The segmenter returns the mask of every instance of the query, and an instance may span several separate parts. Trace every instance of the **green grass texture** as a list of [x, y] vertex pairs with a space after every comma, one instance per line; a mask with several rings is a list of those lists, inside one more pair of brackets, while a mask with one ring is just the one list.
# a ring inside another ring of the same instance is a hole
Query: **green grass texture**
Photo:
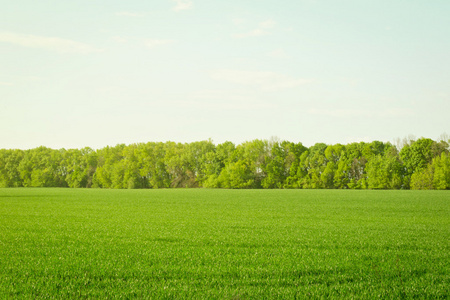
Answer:
[[193, 189], [137, 190], [12, 188], [0, 190], [0, 299], [299, 299], [347, 298], [362, 299], [372, 298], [395, 299], [448, 299], [450, 282], [450, 193], [445, 191], [297, 190], [241, 190]]

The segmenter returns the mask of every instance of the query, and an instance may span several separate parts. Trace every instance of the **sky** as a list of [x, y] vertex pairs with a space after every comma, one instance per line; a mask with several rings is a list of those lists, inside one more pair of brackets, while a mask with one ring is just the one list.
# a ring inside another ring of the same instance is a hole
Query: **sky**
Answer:
[[216, 144], [228, 141], [238, 144], [248, 140], [277, 138], [310, 146], [318, 142], [330, 144], [377, 140], [387, 142], [410, 135], [438, 139], [441, 134], [450, 132], [450, 0], [229, 0], [225, 1], [213, 0], [79, 0], [75, 1], [47, 0], [2, 1], [0, 13], [0, 148], [30, 149], [41, 145], [52, 148], [101, 148], [109, 145], [164, 141], [189, 142], [211, 139]]

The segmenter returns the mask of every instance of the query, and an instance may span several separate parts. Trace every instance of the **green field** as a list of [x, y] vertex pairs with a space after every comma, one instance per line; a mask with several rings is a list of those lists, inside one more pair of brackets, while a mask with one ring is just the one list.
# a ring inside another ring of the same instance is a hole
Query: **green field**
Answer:
[[144, 190], [55, 189], [0, 189], [0, 298], [132, 298], [177, 299], [190, 298], [229, 299], [353, 298], [449, 298], [450, 274], [450, 192], [444, 191], [272, 190], [226, 190], [192, 189]]

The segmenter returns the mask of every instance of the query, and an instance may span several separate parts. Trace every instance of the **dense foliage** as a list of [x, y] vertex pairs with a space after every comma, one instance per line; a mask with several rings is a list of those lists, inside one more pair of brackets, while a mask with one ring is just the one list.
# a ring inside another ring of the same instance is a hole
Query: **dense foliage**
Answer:
[[0, 149], [0, 187], [75, 187], [124, 188], [167, 188], [190, 187], [227, 188], [267, 188], [388, 189], [450, 189], [450, 166], [449, 141], [436, 141], [426, 138], [406, 142], [400, 149], [392, 144], [376, 141], [369, 143], [362, 142], [358, 143], [329, 145], [318, 143], [308, 148], [299, 143], [279, 141], [255, 140], [236, 145], [231, 142], [216, 145], [211, 141], [203, 141], [190, 143], [154, 142], [127, 145], [121, 144], [96, 150], [90, 148], [62, 150], [55, 150], [44, 147], [27, 150]]

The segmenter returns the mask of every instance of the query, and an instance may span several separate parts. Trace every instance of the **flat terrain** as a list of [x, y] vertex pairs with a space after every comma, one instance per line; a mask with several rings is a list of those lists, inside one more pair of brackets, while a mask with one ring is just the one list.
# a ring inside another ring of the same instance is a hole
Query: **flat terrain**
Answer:
[[37, 189], [0, 189], [0, 298], [144, 298], [275, 299], [335, 297], [350, 298], [449, 298], [450, 274], [450, 191], [266, 190], [171, 189], [165, 190]]

